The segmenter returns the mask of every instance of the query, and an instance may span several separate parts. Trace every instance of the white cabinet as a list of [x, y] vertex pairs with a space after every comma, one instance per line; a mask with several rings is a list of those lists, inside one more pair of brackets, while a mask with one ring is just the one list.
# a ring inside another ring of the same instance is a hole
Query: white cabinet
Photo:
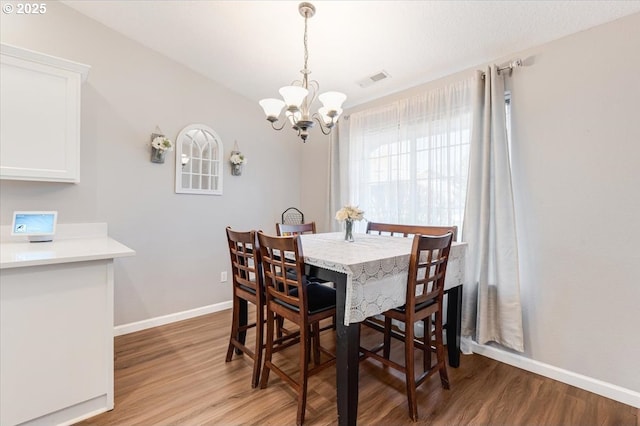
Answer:
[[5, 179], [30, 180], [78, 183], [80, 178], [80, 123], [81, 85], [87, 78], [89, 66], [1, 43], [1, 62], [0, 77], [1, 81], [0, 160], [0, 178]]
[[[51, 242], [36, 243], [8, 241], [0, 246], [0, 425], [12, 426], [71, 424], [114, 408], [114, 397], [113, 306], [115, 280], [114, 259], [135, 255], [135, 251], [108, 237], [106, 224], [61, 224], [55, 240]], [[3, 236], [10, 232], [4, 225], [0, 231]]]

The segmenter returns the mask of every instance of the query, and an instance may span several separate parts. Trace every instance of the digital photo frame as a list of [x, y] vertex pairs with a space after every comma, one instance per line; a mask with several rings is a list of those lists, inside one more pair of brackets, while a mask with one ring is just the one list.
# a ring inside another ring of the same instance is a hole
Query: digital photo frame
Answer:
[[55, 234], [57, 222], [57, 211], [15, 211], [13, 217], [11, 235], [16, 236], [27, 236], [30, 242], [45, 242], [52, 241]]

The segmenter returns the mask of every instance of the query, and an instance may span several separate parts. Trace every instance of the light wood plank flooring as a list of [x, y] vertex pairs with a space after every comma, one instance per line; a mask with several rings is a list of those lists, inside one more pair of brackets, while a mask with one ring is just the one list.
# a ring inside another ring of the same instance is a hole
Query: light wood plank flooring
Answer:
[[[263, 390], [250, 388], [251, 360], [246, 357], [235, 357], [231, 363], [224, 363], [230, 322], [230, 311], [224, 311], [118, 337], [115, 341], [115, 409], [80, 423], [87, 425], [295, 425], [296, 405], [294, 392], [273, 373], [270, 377], [269, 387]], [[449, 368], [451, 391], [441, 389], [438, 376], [434, 376], [418, 390], [419, 425], [616, 425], [639, 426], [637, 409], [478, 355], [462, 356], [460, 369]], [[399, 372], [382, 368], [375, 360], [361, 362], [358, 425], [412, 425], [408, 416], [404, 384]], [[305, 425], [337, 425], [335, 394], [335, 369], [330, 368], [310, 379]], [[372, 342], [379, 335], [363, 326], [362, 343]], [[296, 348], [291, 348], [281, 354], [292, 359], [291, 368], [295, 369]], [[333, 345], [333, 336], [325, 333], [322, 344]], [[254, 336], [250, 333], [248, 343]]]

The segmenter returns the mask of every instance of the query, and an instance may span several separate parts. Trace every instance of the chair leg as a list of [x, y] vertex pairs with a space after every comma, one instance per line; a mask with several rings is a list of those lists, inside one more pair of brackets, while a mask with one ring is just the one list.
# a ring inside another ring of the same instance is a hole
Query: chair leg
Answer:
[[442, 312], [440, 311], [436, 313], [436, 353], [442, 387], [449, 390], [450, 386], [447, 371], [444, 349], [443, 338], [442, 316]]
[[282, 317], [278, 315], [277, 317], [276, 315], [277, 327], [277, 337], [278, 339], [282, 338], [283, 334], [283, 331], [284, 317]]
[[384, 332], [383, 351], [383, 358], [389, 359], [390, 355], [391, 333], [392, 319], [385, 316]]
[[267, 309], [267, 333], [265, 347], [265, 357], [264, 366], [262, 370], [260, 384], [260, 388], [263, 389], [267, 387], [268, 380], [272, 358], [272, 353], [274, 337], [274, 324], [276, 320], [275, 316], [272, 312]]
[[414, 337], [414, 324], [407, 322], [405, 325], [405, 366], [406, 382], [409, 413], [412, 420], [417, 422], [418, 416], [417, 412], [416, 393], [415, 366]]
[[252, 377], [252, 388], [259, 386], [260, 373], [262, 362], [262, 354], [264, 345], [263, 341], [264, 317], [264, 308], [260, 306], [256, 306], [257, 315], [256, 318], [255, 346], [254, 353], [254, 363]]
[[431, 353], [431, 335], [432, 337], [431, 328], [432, 326], [431, 315], [423, 320], [423, 342], [424, 346], [423, 351], [423, 371], [426, 372], [430, 369], [432, 364]]
[[309, 350], [310, 341], [309, 330], [305, 327], [300, 327], [300, 360], [299, 364], [300, 372], [300, 376], [298, 400], [296, 424], [299, 426], [303, 424], [306, 408], [307, 387], [308, 379]]
[[314, 362], [315, 366], [320, 364], [320, 324], [317, 322], [312, 324], [311, 328], [313, 357]]
[[231, 331], [230, 335], [228, 348], [225, 360], [225, 362], [230, 362], [232, 359], [234, 347], [233, 340], [238, 338], [239, 330], [239, 302], [238, 297], [234, 294], [233, 298]]

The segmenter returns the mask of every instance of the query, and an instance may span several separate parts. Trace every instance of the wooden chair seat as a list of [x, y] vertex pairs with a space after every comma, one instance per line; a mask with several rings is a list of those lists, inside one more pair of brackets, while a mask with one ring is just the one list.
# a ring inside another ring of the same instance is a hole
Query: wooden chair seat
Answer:
[[[308, 283], [306, 284], [309, 314], [313, 314], [321, 312], [328, 309], [334, 309], [336, 302], [336, 294], [335, 289], [316, 283]], [[285, 302], [278, 300], [277, 303], [281, 304], [295, 311], [298, 311], [298, 306], [289, 304]], [[289, 294], [293, 297], [298, 297], [298, 289], [294, 287]]]

